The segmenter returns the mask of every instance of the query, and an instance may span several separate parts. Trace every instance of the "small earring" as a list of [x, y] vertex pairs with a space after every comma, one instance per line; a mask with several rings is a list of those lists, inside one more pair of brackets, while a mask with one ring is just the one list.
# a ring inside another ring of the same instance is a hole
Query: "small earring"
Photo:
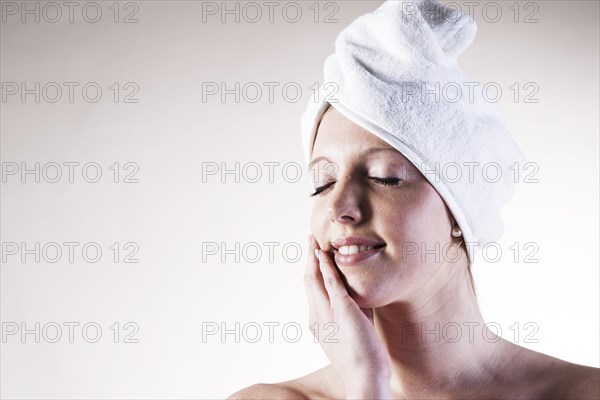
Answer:
[[460, 237], [462, 235], [462, 231], [456, 226], [452, 228], [452, 236], [456, 238]]

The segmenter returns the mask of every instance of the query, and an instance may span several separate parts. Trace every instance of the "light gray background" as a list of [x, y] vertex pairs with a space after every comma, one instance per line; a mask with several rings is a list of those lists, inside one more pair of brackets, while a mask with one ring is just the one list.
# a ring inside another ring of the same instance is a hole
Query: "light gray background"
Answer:
[[[21, 325], [76, 322], [74, 342], [69, 344], [67, 327], [58, 343], [13, 335], [1, 344], [1, 397], [6, 398], [222, 398], [249, 384], [293, 379], [329, 363], [310, 333], [302, 279], [307, 252], [296, 262], [285, 261], [280, 250], [285, 243], [298, 243], [305, 251], [310, 207], [306, 174], [294, 184], [283, 179], [281, 165], [303, 162], [298, 122], [314, 83], [322, 80], [322, 62], [332, 51], [336, 34], [356, 17], [377, 8], [381, 1], [337, 1], [336, 23], [324, 23], [326, 1], [318, 4], [321, 13], [316, 24], [310, 2], [298, 2], [303, 12], [300, 22], [288, 23], [282, 16], [283, 1], [275, 11], [273, 24], [265, 14], [257, 23], [209, 16], [202, 22], [202, 1], [136, 1], [138, 23], [122, 23], [123, 17], [135, 8], [120, 3], [120, 23], [113, 23], [112, 2], [98, 2], [104, 13], [97, 24], [84, 21], [80, 2], [71, 24], [65, 14], [56, 24], [4, 14], [0, 32], [1, 82], [80, 82], [98, 82], [104, 91], [98, 103], [85, 102], [78, 91], [73, 102], [22, 101], [15, 95], [1, 103], [1, 155], [3, 163], [98, 162], [104, 175], [98, 183], [86, 183], [78, 172], [74, 182], [41, 183], [9, 176], [1, 192], [2, 243], [99, 242], [104, 254], [98, 263], [86, 263], [78, 252], [75, 262], [35, 263], [30, 255], [25, 263], [10, 255], [1, 268], [1, 321]], [[518, 344], [576, 363], [599, 367], [598, 180], [598, 1], [540, 1], [534, 16], [538, 23], [523, 23], [525, 16], [536, 9], [521, 6], [517, 23], [510, 2], [498, 2], [503, 12], [499, 22], [486, 21], [482, 11], [487, 2], [481, 2], [472, 13], [480, 28], [474, 43], [459, 60], [463, 69], [481, 82], [498, 82], [504, 94], [499, 102], [507, 125], [528, 157], [539, 165], [538, 184], [521, 184], [504, 213], [506, 230], [499, 244], [505, 252], [500, 262], [475, 261], [474, 273], [485, 317], [501, 326], [503, 336], [514, 341], [515, 323], [519, 323]], [[277, 89], [272, 104], [265, 95], [259, 102], [202, 100], [202, 82], [228, 83], [296, 82], [303, 90], [300, 102], [286, 101]], [[222, 181], [215, 177], [202, 182], [202, 163], [279, 162], [273, 183], [268, 181], [265, 167], [259, 183]], [[216, 255], [202, 261], [202, 242], [225, 242], [228, 248], [249, 243], [278, 242], [273, 263], [264, 252], [259, 262], [221, 262]], [[217, 334], [202, 342], [203, 323], [226, 323], [228, 328], [255, 322], [264, 328], [257, 344], [230, 335], [222, 342]], [[138, 103], [113, 102], [109, 85], [133, 82], [139, 87]], [[112, 163], [137, 163], [139, 183], [112, 183]], [[139, 263], [113, 262], [110, 244], [137, 242]], [[536, 83], [538, 103], [523, 103], [525, 91], [515, 102], [509, 87], [514, 84]], [[80, 328], [91, 321], [101, 325], [103, 335], [96, 344], [84, 341]], [[292, 344], [281, 328], [291, 322], [302, 326], [301, 339]], [[537, 263], [523, 263], [525, 242], [538, 244]], [[137, 323], [136, 343], [123, 343], [124, 323]], [[536, 343], [524, 342], [526, 322], [537, 324]], [[509, 247], [520, 242], [520, 262], [513, 262]], [[122, 333], [117, 344], [109, 327], [118, 321]], [[267, 322], [276, 322], [273, 344], [268, 339]]]

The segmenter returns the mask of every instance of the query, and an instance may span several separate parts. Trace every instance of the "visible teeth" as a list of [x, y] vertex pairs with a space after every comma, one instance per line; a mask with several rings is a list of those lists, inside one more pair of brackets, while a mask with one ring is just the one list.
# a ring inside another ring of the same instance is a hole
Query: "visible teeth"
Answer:
[[362, 252], [368, 250], [374, 249], [376, 247], [372, 246], [368, 246], [360, 245], [361, 246], [356, 245], [352, 245], [350, 246], [341, 246], [338, 250], [342, 255], [357, 254], [355, 253]]

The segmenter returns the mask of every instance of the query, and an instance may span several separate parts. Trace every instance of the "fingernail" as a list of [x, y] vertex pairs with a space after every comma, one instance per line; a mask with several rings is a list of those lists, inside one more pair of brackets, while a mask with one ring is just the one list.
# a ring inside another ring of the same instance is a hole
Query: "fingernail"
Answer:
[[319, 250], [318, 249], [314, 249], [314, 253], [317, 258], [318, 259], [320, 260]]

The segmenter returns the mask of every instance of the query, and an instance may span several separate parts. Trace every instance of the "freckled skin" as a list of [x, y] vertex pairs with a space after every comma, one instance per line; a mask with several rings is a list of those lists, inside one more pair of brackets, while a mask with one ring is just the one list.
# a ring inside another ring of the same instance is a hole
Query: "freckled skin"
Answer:
[[[375, 237], [385, 242], [386, 246], [376, 259], [365, 261], [364, 266], [338, 266], [350, 294], [361, 307], [375, 308], [400, 300], [409, 300], [413, 291], [424, 286], [431, 275], [440, 267], [443, 260], [441, 249], [450, 242], [453, 219], [442, 198], [412, 163], [386, 142], [345, 118], [335, 108], [330, 108], [322, 119], [314, 144], [312, 158], [323, 156], [328, 158], [320, 164], [334, 163], [336, 170], [331, 176], [318, 175], [316, 187], [335, 181], [333, 185], [315, 197], [311, 218], [311, 229], [321, 247], [338, 237], [352, 235]], [[374, 182], [370, 177], [385, 178], [390, 176], [404, 180], [393, 187]], [[425, 264], [421, 260], [421, 250], [414, 254], [416, 248], [435, 249], [436, 242], [439, 246], [437, 263], [434, 254], [427, 256]], [[364, 150], [372, 147], [393, 149], [394, 151], [376, 152], [367, 157], [362, 156]]]

